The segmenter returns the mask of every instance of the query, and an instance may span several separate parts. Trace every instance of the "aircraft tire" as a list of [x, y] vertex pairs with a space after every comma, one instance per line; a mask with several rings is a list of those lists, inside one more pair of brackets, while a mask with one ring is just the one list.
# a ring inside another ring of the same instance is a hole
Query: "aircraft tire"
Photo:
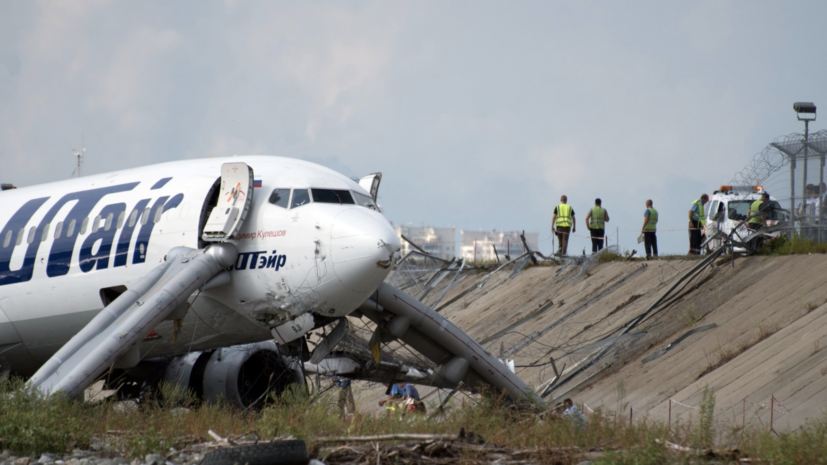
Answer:
[[286, 440], [276, 442], [248, 445], [231, 448], [221, 449], [205, 454], [200, 465], [231, 465], [235, 464], [244, 465], [306, 465], [309, 460], [305, 440]]

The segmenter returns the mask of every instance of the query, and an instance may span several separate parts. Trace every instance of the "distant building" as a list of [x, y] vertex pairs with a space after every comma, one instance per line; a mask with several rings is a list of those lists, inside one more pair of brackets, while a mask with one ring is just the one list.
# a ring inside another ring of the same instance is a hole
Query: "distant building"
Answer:
[[[470, 262], [497, 261], [497, 253], [501, 261], [505, 260], [505, 256], [510, 255], [512, 259], [525, 252], [520, 236], [520, 232], [516, 231], [499, 232], [495, 230], [488, 232], [462, 230], [460, 234], [461, 238], [460, 256]], [[539, 233], [525, 233], [526, 241], [531, 250], [538, 250], [538, 243]], [[496, 255], [493, 249], [496, 248]]]
[[401, 254], [403, 256], [415, 249], [406, 241], [402, 237], [403, 235], [413, 242], [419, 247], [428, 253], [442, 259], [450, 260], [456, 257], [456, 227], [450, 227], [446, 228], [424, 227], [396, 226], [395, 230], [400, 239], [402, 245]]

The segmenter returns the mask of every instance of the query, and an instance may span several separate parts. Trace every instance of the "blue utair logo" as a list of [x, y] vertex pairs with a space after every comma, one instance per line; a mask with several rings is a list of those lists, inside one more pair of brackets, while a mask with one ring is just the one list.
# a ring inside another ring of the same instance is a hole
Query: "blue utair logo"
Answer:
[[234, 269], [238, 270], [271, 268], [277, 271], [286, 264], [287, 257], [283, 254], [279, 255], [275, 249], [270, 254], [266, 251], [244, 252], [239, 253]]
[[[36, 228], [33, 241], [22, 241], [18, 236], [25, 235], [26, 227], [33, 216], [51, 197], [45, 197], [29, 200], [14, 213], [0, 232], [0, 286], [29, 281], [32, 277], [39, 247], [61, 208], [74, 201], [72, 208], [62, 221], [66, 224], [81, 224], [106, 195], [134, 190], [140, 183], [134, 182], [69, 193], [59, 199], [49, 210]], [[150, 220], [158, 214], [159, 209], [163, 213], [179, 206], [184, 198], [183, 193], [172, 196], [161, 196], [152, 203], [147, 221], [131, 221], [130, 218], [139, 218], [153, 198], [139, 200], [130, 212], [120, 229], [115, 225], [108, 230], [100, 228], [90, 233], [80, 246], [79, 267], [85, 274], [94, 269], [108, 269], [113, 247], [117, 242], [112, 267], [126, 266], [130, 244], [136, 228], [140, 226], [133, 250], [132, 264], [144, 263], [155, 221]], [[71, 259], [81, 234], [65, 234], [53, 240], [46, 265], [47, 277], [63, 276], [69, 273]], [[127, 204], [120, 202], [104, 206], [100, 213], [101, 218], [118, 218], [127, 211]], [[22, 266], [15, 271], [9, 267], [15, 248], [25, 246], [26, 250]], [[149, 190], [162, 188], [172, 177], [159, 180]], [[98, 242], [97, 252], [92, 252]]]

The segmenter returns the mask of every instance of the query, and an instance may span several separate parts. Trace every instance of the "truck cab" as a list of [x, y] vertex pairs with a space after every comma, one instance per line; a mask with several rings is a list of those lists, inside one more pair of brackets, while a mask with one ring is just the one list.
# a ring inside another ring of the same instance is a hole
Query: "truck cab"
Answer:
[[[732, 233], [735, 240], [744, 240], [750, 233], [746, 222], [749, 209], [753, 202], [760, 199], [764, 191], [762, 186], [736, 186], [724, 185], [714, 192], [705, 208], [706, 224], [706, 235], [709, 239], [708, 244], [710, 248], [715, 249], [723, 243], [724, 237]], [[770, 205], [766, 207], [767, 226], [771, 226], [786, 220], [783, 210], [774, 197], [770, 196]], [[736, 247], [734, 252], [745, 252], [744, 248]], [[779, 233], [772, 233], [769, 235], [776, 235]]]

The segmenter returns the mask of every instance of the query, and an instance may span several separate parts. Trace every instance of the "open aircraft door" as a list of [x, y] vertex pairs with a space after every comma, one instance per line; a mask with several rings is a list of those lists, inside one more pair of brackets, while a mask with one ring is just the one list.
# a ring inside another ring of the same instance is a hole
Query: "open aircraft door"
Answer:
[[221, 173], [220, 190], [216, 204], [212, 210], [203, 231], [202, 240], [209, 242], [221, 242], [233, 237], [240, 229], [252, 204], [254, 177], [253, 169], [243, 162], [236, 163], [226, 163], [221, 166]]
[[368, 175], [361, 178], [358, 183], [362, 187], [368, 191], [375, 202], [377, 201], [378, 191], [379, 187], [382, 177], [382, 173], [373, 173]]
[[29, 380], [30, 385], [47, 394], [61, 391], [70, 397], [81, 396], [85, 388], [111, 366], [134, 367], [141, 359], [139, 344], [159, 323], [167, 319], [180, 319], [175, 310], [187, 308], [187, 298], [237, 261], [238, 251], [235, 245], [224, 241], [233, 237], [242, 225], [252, 204], [254, 177], [253, 171], [247, 164], [240, 163], [223, 163], [216, 204], [212, 209], [202, 235], [203, 241], [214, 242], [201, 249], [175, 247], [168, 252], [161, 263], [148, 272], [112, 301], [53, 355]]

